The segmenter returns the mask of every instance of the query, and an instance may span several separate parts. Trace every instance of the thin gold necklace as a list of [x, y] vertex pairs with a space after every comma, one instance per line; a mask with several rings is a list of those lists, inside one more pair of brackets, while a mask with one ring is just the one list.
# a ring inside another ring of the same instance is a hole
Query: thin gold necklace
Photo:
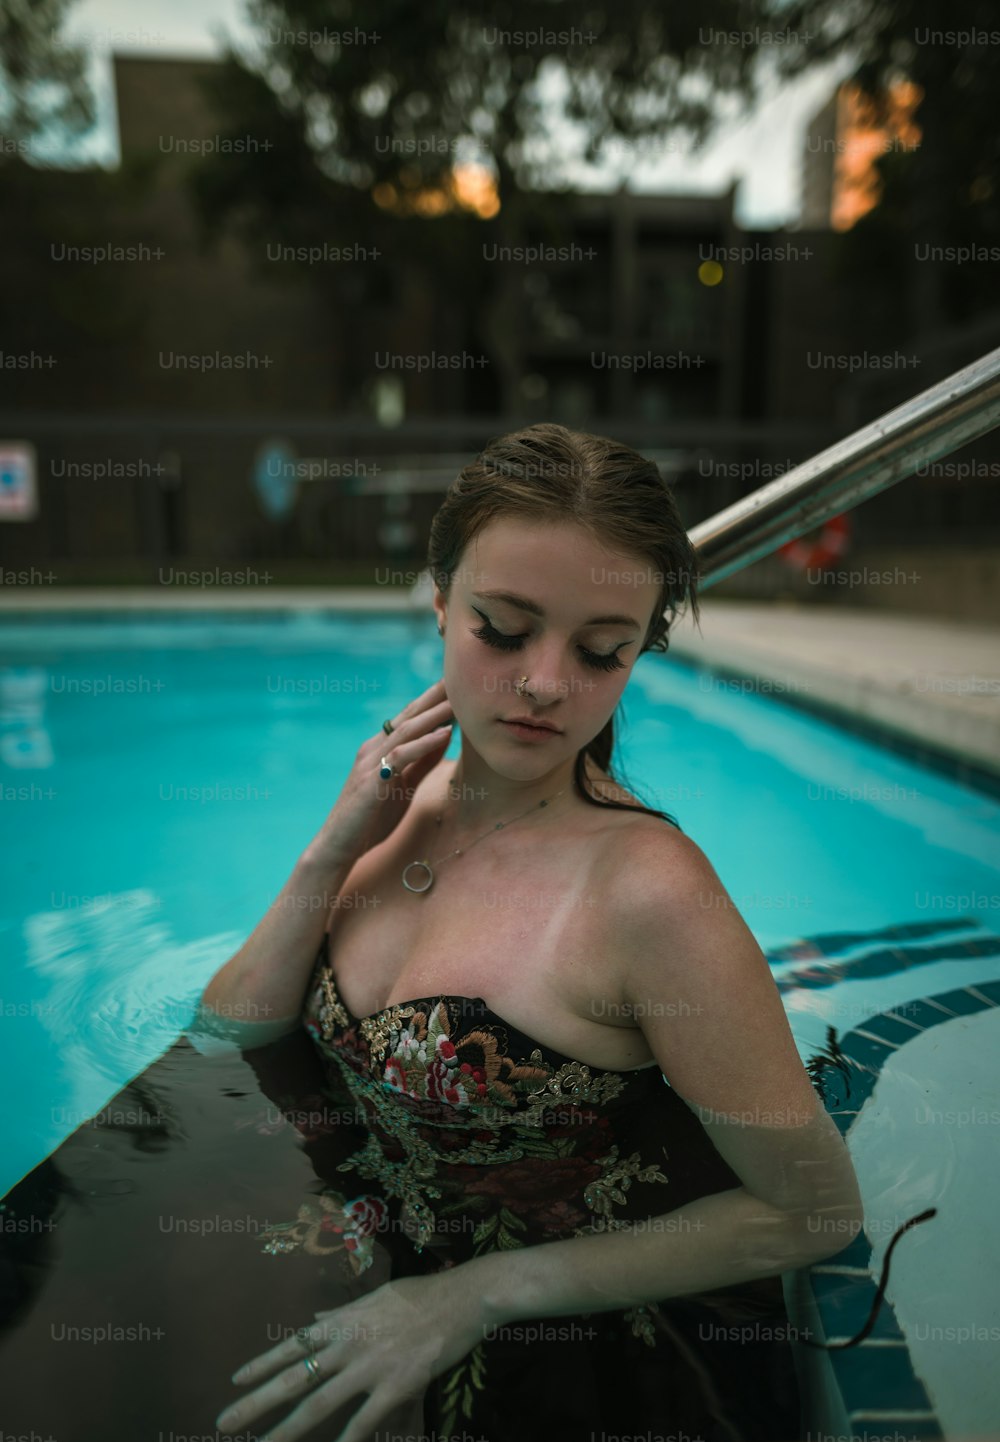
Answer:
[[[430, 890], [434, 881], [434, 876], [431, 860], [425, 859], [409, 863], [404, 869], [402, 876], [403, 886], [412, 892], [422, 894]], [[438, 865], [444, 860], [466, 851], [489, 835], [504, 828], [532, 811], [546, 807], [564, 793], [567, 788], [563, 787], [554, 797], [542, 800], [519, 815], [505, 822], [497, 823], [488, 831], [464, 848], [457, 848], [443, 857], [437, 858], [433, 864]], [[415, 868], [422, 870], [426, 875], [426, 883], [422, 885], [412, 885], [407, 879], [407, 874]], [[440, 826], [444, 812], [437, 814], [436, 823]]]

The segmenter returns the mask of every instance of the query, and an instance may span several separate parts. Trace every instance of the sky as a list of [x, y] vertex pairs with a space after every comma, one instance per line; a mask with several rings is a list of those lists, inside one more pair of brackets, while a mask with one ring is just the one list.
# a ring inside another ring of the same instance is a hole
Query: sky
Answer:
[[[774, 92], [745, 118], [728, 119], [698, 153], [682, 152], [680, 138], [671, 141], [675, 149], [640, 168], [633, 163], [627, 169], [567, 168], [566, 176], [583, 190], [613, 190], [627, 176], [630, 189], [644, 193], [693, 192], [719, 194], [735, 179], [738, 184], [735, 207], [736, 221], [746, 228], [794, 226], [799, 214], [802, 160], [807, 122], [824, 103], [848, 67], [844, 61], [821, 68]], [[109, 166], [118, 161], [110, 60], [112, 52], [206, 57], [221, 54], [226, 36], [244, 48], [253, 35], [245, 20], [243, 0], [79, 0], [66, 17], [65, 37], [85, 41], [91, 63], [91, 80], [100, 105], [97, 130], [77, 147], [79, 158]]]

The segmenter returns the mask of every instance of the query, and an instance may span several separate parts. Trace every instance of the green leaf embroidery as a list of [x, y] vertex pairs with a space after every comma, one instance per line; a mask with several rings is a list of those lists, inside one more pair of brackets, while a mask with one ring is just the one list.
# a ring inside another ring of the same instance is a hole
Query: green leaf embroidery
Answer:
[[445, 1408], [440, 1431], [446, 1436], [453, 1433], [457, 1408], [456, 1392], [462, 1387], [462, 1414], [466, 1421], [470, 1419], [474, 1400], [469, 1383], [478, 1390], [484, 1390], [485, 1358], [482, 1349], [484, 1343], [480, 1342], [450, 1373], [444, 1387]]
[[484, 1220], [476, 1229], [473, 1235], [474, 1244], [487, 1240], [495, 1230], [498, 1224], [498, 1219], [495, 1215]]

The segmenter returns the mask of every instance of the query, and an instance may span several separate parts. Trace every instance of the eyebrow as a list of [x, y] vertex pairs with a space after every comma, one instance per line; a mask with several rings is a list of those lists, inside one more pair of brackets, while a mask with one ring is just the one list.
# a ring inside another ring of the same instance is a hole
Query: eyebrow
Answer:
[[[504, 602], [535, 616], [544, 618], [545, 614], [544, 609], [532, 600], [507, 591], [490, 591], [486, 592], [471, 592], [476, 598]], [[613, 614], [590, 618], [583, 626], [602, 625], [625, 625], [640, 630], [640, 623], [632, 617], [624, 614]]]

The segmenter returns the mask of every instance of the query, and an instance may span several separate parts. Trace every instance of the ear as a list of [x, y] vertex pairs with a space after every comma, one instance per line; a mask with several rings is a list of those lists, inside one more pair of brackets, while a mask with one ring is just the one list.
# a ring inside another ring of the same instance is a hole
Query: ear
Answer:
[[447, 600], [435, 582], [433, 596], [433, 606], [437, 619], [438, 626], [443, 629], [446, 629], [447, 621]]

